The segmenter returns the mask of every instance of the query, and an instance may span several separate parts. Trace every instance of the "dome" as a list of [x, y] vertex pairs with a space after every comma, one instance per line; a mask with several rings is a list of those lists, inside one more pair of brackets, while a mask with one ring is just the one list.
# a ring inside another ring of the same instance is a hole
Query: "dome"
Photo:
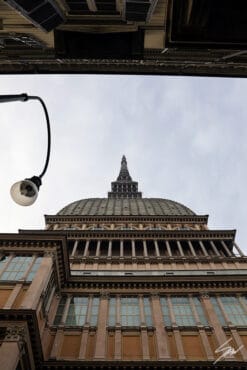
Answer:
[[138, 198], [134, 199], [124, 198], [113, 199], [109, 198], [90, 198], [76, 201], [66, 206], [58, 212], [58, 215], [66, 215], [89, 216], [117, 216], [121, 215], [126, 216], [166, 216], [175, 215], [179, 216], [184, 215], [196, 215], [193, 211], [181, 204], [171, 200], [156, 198]]
[[172, 216], [195, 215], [195, 213], [183, 205], [174, 201], [161, 198], [142, 198], [142, 193], [138, 191], [138, 182], [133, 181], [128, 170], [126, 156], [122, 157], [120, 172], [117, 180], [111, 183], [111, 190], [108, 194], [108, 198], [93, 198], [78, 200], [68, 205], [58, 212], [58, 215], [96, 216]]

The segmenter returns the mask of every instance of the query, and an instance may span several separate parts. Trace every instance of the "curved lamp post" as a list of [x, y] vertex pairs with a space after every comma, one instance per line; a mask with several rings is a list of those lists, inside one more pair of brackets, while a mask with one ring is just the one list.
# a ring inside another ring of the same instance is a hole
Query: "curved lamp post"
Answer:
[[41, 179], [45, 173], [47, 169], [49, 161], [50, 155], [51, 138], [50, 131], [50, 123], [47, 109], [44, 102], [40, 97], [36, 96], [29, 96], [26, 94], [21, 94], [17, 95], [0, 95], [0, 103], [20, 101], [24, 102], [30, 100], [38, 100], [41, 104], [44, 110], [46, 118], [48, 138], [47, 152], [45, 164], [43, 170], [39, 176], [34, 176], [30, 178], [27, 178], [12, 185], [10, 191], [12, 199], [18, 204], [24, 206], [28, 206], [33, 204], [37, 198], [39, 189], [42, 183]]

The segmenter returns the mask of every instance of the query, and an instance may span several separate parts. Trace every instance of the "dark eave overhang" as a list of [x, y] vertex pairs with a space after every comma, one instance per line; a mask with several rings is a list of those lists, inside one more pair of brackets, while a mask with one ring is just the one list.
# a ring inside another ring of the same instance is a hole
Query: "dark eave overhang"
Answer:
[[[143, 283], [148, 282], [158, 283], [160, 282], [169, 284], [183, 282], [186, 284], [186, 282], [207, 282], [205, 283], [212, 282], [232, 282], [233, 276], [225, 275], [224, 274], [215, 276], [203, 275], [179, 276], [177, 275], [173, 276], [169, 276], [164, 273], [164, 276], [147, 276], [149, 275], [141, 276], [120, 276], [116, 275], [106, 276], [94, 276], [96, 275], [90, 277], [86, 276], [71, 276], [71, 281], [79, 282], [83, 279], [83, 283], [92, 281], [96, 282], [100, 282], [108, 280], [111, 280], [111, 282], [119, 282], [127, 284], [131, 283], [133, 284], [139, 282]], [[234, 275], [234, 281], [234, 282], [241, 281], [247, 281], [247, 268], [245, 275]]]
[[192, 58], [180, 60], [174, 57], [169, 60], [157, 58], [136, 60], [121, 60], [99, 59], [74, 59], [48, 58], [44, 59], [43, 55], [35, 58], [35, 56], [23, 56], [21, 61], [14, 57], [6, 59], [0, 60], [0, 74], [83, 74], [138, 75], [165, 75], [217, 77], [247, 77], [247, 63], [238, 61], [231, 62], [222, 59], [218, 60], [203, 61], [199, 60], [191, 60]]
[[152, 369], [159, 370], [224, 370], [246, 370], [246, 362], [242, 361], [225, 361], [219, 362], [213, 365], [213, 361], [187, 361], [189, 360], [181, 361], [116, 361], [111, 361], [70, 361], [51, 361], [43, 363], [41, 369], [44, 370], [57, 370], [66, 369], [77, 370], [81, 370], [82, 367], [86, 369], [117, 370], [121, 369], [128, 370], [137, 370], [144, 369], [148, 370]]
[[[35, 234], [47, 236], [48, 238], [53, 235], [57, 235], [65, 236], [69, 239], [85, 238], [114, 239], [138, 239], [142, 238], [147, 239], [157, 239], [161, 238], [174, 240], [175, 239], [180, 240], [184, 239], [189, 240], [197, 239], [198, 240], [219, 239], [235, 241], [236, 230], [147, 230], [141, 229], [139, 230], [56, 230], [52, 231], [48, 230], [19, 230], [20, 234], [18, 235], [37, 235]], [[0, 236], [1, 239], [1, 233]]]
[[46, 223], [53, 224], [63, 222], [103, 222], [103, 221], [107, 222], [111, 222], [111, 221], [115, 223], [121, 221], [125, 221], [129, 223], [136, 221], [139, 222], [143, 221], [144, 222], [152, 222], [150, 221], [159, 222], [165, 222], [169, 223], [170, 222], [174, 223], [175, 222], [184, 223], [188, 222], [202, 224], [207, 224], [208, 220], [208, 215], [175, 215], [166, 216], [162, 215], [158, 216], [159, 215], [150, 215], [146, 216], [134, 215], [103, 215], [91, 216], [69, 215], [45, 215], [45, 219]]
[[81, 277], [76, 281], [74, 277], [64, 285], [63, 290], [65, 292], [74, 292], [79, 289], [78, 293], [92, 292], [99, 293], [99, 290], [110, 292], [113, 294], [121, 291], [121, 292], [125, 291], [130, 294], [142, 293], [149, 294], [153, 292], [160, 293], [179, 293], [184, 294], [185, 290], [195, 294], [203, 290], [212, 293], [217, 292], [227, 293], [230, 289], [235, 292], [242, 292], [246, 293], [247, 283], [247, 275], [245, 276], [234, 276], [234, 283], [231, 278], [225, 276], [214, 278], [195, 278], [189, 277], [185, 279], [182, 278], [178, 279], [164, 277], [162, 282], [162, 278], [156, 279], [150, 279], [144, 278], [140, 279], [136, 278], [131, 278], [121, 279], [118, 277], [110, 277], [109, 279], [96, 277], [90, 279], [87, 277]]

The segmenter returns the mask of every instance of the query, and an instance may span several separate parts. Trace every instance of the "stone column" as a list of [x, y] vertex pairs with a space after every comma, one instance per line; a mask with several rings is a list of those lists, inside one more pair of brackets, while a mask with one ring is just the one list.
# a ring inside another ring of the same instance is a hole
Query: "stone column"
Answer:
[[112, 255], [112, 242], [110, 239], [108, 246], [108, 257], [111, 257]]
[[180, 255], [183, 257], [185, 257], [182, 246], [180, 242], [181, 241], [177, 241], [177, 245], [179, 250]]
[[143, 253], [144, 257], [148, 257], [148, 253], [147, 248], [146, 240], [143, 240]]
[[[245, 347], [243, 342], [242, 341], [241, 337], [237, 331], [236, 329], [231, 328], [231, 332], [232, 336], [236, 342], [237, 348], [235, 348], [236, 351], [238, 347], [239, 349], [244, 361], [246, 362], [247, 360], [247, 349]], [[228, 344], [231, 345], [231, 343]]]
[[214, 357], [208, 340], [207, 335], [199, 318], [194, 302], [192, 296], [189, 297], [189, 298], [192, 309], [196, 322], [196, 323], [199, 328], [199, 333], [204, 350], [206, 354], [207, 360], [214, 360]]
[[177, 349], [178, 355], [179, 360], [186, 360], [186, 356], [185, 355], [182, 341], [181, 334], [178, 328], [179, 327], [174, 327], [173, 330], [175, 341]]
[[20, 307], [22, 309], [36, 309], [38, 303], [44, 288], [47, 284], [48, 280], [50, 279], [50, 275], [52, 270], [53, 262], [53, 256], [48, 254], [43, 257], [39, 268], [29, 288], [28, 289], [26, 294]]
[[87, 324], [83, 326], [83, 329], [81, 339], [79, 354], [78, 359], [80, 360], [84, 360], [86, 357], [87, 344], [88, 340], [89, 330], [89, 325]]
[[[6, 370], [15, 370], [22, 355], [21, 351], [23, 346], [25, 335], [25, 331], [24, 326], [19, 326], [11, 326], [6, 328], [6, 334], [3, 342], [0, 347], [0, 365], [1, 369]], [[31, 369], [34, 369], [33, 360], [34, 359], [30, 358]]]
[[116, 316], [115, 335], [115, 352], [114, 359], [117, 360], [121, 360], [122, 354], [122, 342], [121, 323], [121, 305], [120, 296], [117, 296], [116, 299], [116, 306], [117, 304], [116, 311]]
[[232, 257], [233, 255], [229, 250], [229, 249], [224, 241], [222, 239], [221, 244], [223, 247], [223, 248], [225, 251], [227, 255], [227, 256]]
[[97, 242], [96, 255], [96, 257], [99, 257], [100, 255], [100, 248], [101, 242], [99, 239]]
[[12, 341], [14, 342], [9, 341], [7, 342], [3, 342], [0, 347], [0, 351], [1, 367], [4, 370], [16, 370], [19, 361], [20, 353], [18, 342]]
[[208, 339], [206, 332], [204, 329], [200, 327], [199, 329], [199, 333], [203, 346], [204, 350], [206, 354], [207, 360], [212, 361], [210, 360], [214, 360], [214, 356]]
[[76, 253], [78, 245], [78, 241], [77, 239], [74, 243], [73, 249], [71, 255], [71, 257], [74, 257]]
[[90, 241], [88, 240], [87, 239], [85, 246], [83, 257], [87, 257], [88, 255], [89, 245]]
[[123, 240], [120, 240], [120, 257], [124, 257], [124, 244]]
[[158, 295], [154, 294], [151, 298], [154, 324], [156, 331], [157, 354], [157, 359], [162, 361], [163, 360], [169, 360], [170, 358], [169, 352], [168, 349], [168, 338], [166, 333], [164, 329], [163, 316], [159, 299]]
[[184, 352], [181, 336], [181, 334], [177, 325], [175, 316], [172, 305], [171, 299], [168, 295], [167, 300], [167, 301], [169, 309], [173, 331], [174, 336], [179, 360], [185, 360], [186, 358]]
[[240, 248], [237, 244], [238, 243], [234, 242], [234, 245], [241, 257], [245, 256], [244, 255], [244, 254]]
[[197, 256], [192, 243], [191, 241], [188, 241], [188, 244], [193, 257], [197, 257]]
[[22, 290], [23, 284], [16, 284], [9, 297], [3, 308], [6, 309], [11, 309], [12, 306], [20, 291]]
[[160, 257], [160, 253], [158, 244], [157, 240], [154, 240], [154, 242], [156, 254], [157, 257]]
[[209, 257], [208, 253], [202, 241], [199, 241], [200, 246], [203, 252], [204, 256]]
[[227, 341], [227, 338], [222, 328], [222, 326], [218, 319], [218, 318], [214, 310], [213, 306], [207, 293], [203, 293], [201, 296], [201, 300], [202, 304], [204, 307], [209, 319], [210, 319], [210, 322], [214, 329], [215, 337], [217, 341], [218, 347]]
[[167, 250], [168, 252], [168, 256], [171, 257], [173, 256], [171, 250], [170, 245], [168, 241], [165, 241]]
[[210, 243], [215, 253], [218, 257], [222, 257], [221, 256], [218, 250], [213, 241], [210, 241]]
[[132, 257], [136, 257], [135, 246], [135, 240], [131, 240], [132, 252]]
[[106, 355], [106, 345], [108, 332], [107, 334], [106, 330], [108, 315], [108, 294], [106, 293], [102, 293], [100, 301], [99, 312], [98, 322], [97, 333], [94, 359], [97, 360], [104, 360]]
[[62, 328], [58, 328], [57, 332], [56, 333], [52, 348], [50, 356], [51, 359], [58, 359], [61, 351], [64, 336], [64, 332]]

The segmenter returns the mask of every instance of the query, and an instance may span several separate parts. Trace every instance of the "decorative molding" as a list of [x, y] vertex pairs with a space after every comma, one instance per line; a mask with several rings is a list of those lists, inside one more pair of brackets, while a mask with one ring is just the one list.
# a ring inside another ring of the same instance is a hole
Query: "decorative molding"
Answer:
[[101, 290], [100, 293], [100, 297], [103, 299], [109, 299], [110, 297], [110, 292], [107, 290]]
[[7, 341], [24, 341], [25, 339], [26, 334], [25, 333], [25, 327], [20, 325], [21, 326], [8, 326], [6, 329], [6, 335], [4, 340]]
[[200, 299], [202, 300], [205, 299], [203, 300], [207, 299], [210, 299], [210, 293], [206, 291], [201, 291], [203, 292], [199, 292]]
[[54, 261], [56, 256], [56, 255], [55, 251], [50, 250], [46, 251], [48, 250], [45, 251], [43, 256], [46, 257], [51, 257]]
[[191, 289], [191, 292], [193, 292], [204, 289], [209, 289], [213, 292], [220, 290], [224, 294], [229, 287], [233, 292], [237, 292], [237, 289], [247, 289], [247, 280], [238, 280], [233, 282], [232, 280], [227, 281], [223, 280], [218, 281], [212, 280], [211, 281], [205, 280], [185, 280], [184, 278], [178, 281], [178, 280], [171, 277], [165, 281], [150, 280], [151, 281], [134, 279], [133, 278], [131, 282], [127, 282], [122, 279], [117, 279], [114, 281], [107, 281], [104, 279], [96, 279], [96, 277], [90, 280], [86, 276], [83, 281], [77, 280], [66, 282], [63, 287], [64, 290], [69, 289], [88, 289], [92, 290], [105, 289], [126, 289], [130, 290], [130, 294], [145, 290], [160, 289], [175, 291], [177, 290], [183, 292], [184, 292], [184, 289]]
[[[67, 238], [75, 239], [79, 238], [84, 239], [96, 238], [101, 239], [118, 239], [120, 240], [124, 238], [135, 239], [154, 239], [179, 240], [183, 239], [194, 240], [211, 240], [209, 239], [217, 240], [221, 239], [234, 241], [236, 230], [163, 230], [148, 230], [144, 229], [134, 230], [119, 230], [114, 229], [110, 230], [64, 230], [44, 231], [43, 233], [48, 236], [55, 235], [67, 236]], [[31, 232], [35, 235], [34, 231]]]
[[160, 58], [160, 50], [159, 55], [153, 55], [152, 58], [148, 55], [143, 57], [146, 59], [135, 60], [103, 59], [57, 59], [50, 57], [48, 49], [44, 59], [44, 53], [42, 55], [36, 55], [35, 59], [29, 57], [24, 54], [21, 61], [7, 58], [0, 60], [0, 66], [1, 74], [16, 73], [28, 73], [32, 74], [43, 73], [49, 74], [50, 73], [89, 73], [91, 72], [100, 74], [105, 73], [119, 74], [123, 73], [134, 74], [169, 75], [205, 76], [232, 77], [247, 77], [247, 64], [243, 62], [236, 62], [232, 61], [231, 63], [227, 60], [204, 60], [198, 54], [198, 60], [190, 61], [191, 55], [184, 55], [181, 61], [174, 57], [168, 60]]

